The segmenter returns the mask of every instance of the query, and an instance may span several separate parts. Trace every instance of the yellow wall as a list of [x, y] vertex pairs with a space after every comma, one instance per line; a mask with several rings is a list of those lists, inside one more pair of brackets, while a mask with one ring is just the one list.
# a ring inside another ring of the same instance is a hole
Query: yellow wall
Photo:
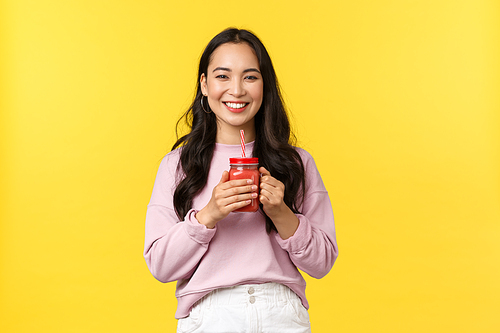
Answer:
[[348, 1], [199, 1], [5, 0], [0, 3], [0, 137], [1, 141], [0, 198], [0, 331], [6, 332], [172, 332], [176, 328], [174, 283], [163, 285], [152, 278], [142, 257], [145, 212], [159, 161], [175, 140], [174, 123], [192, 98], [198, 59], [205, 44], [220, 30], [233, 25], [254, 30], [269, 48], [290, 107], [301, 145], [312, 153], [329, 190], [336, 218], [340, 256], [330, 275], [321, 280], [307, 279], [313, 332], [500, 332], [500, 126], [500, 7], [497, 0]]

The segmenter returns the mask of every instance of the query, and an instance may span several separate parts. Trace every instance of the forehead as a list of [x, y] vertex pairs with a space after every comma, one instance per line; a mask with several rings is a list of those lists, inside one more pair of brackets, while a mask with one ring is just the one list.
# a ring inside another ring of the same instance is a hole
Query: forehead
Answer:
[[259, 62], [256, 55], [254, 50], [246, 43], [225, 43], [216, 48], [212, 54], [210, 60], [208, 68], [225, 67], [232, 69], [244, 69], [253, 67], [260, 70], [259, 66]]

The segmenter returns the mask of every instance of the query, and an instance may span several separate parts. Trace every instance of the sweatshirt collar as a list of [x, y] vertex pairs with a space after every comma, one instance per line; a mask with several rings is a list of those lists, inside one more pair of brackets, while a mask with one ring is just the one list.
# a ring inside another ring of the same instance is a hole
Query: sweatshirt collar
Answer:
[[[232, 154], [236, 157], [241, 155], [241, 145], [233, 145], [217, 143], [215, 145], [215, 152], [228, 153]], [[251, 142], [245, 144], [245, 152], [247, 157], [250, 157], [253, 150], [254, 145], [255, 141], [251, 141]]]

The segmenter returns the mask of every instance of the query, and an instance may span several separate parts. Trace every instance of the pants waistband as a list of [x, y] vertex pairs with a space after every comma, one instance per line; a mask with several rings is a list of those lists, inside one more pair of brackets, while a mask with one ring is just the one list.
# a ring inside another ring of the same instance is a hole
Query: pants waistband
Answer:
[[198, 301], [195, 305], [203, 302], [205, 306], [238, 305], [257, 302], [262, 303], [277, 304], [293, 300], [301, 300], [291, 289], [284, 285], [276, 283], [265, 283], [263, 284], [248, 284], [216, 289], [208, 294]]

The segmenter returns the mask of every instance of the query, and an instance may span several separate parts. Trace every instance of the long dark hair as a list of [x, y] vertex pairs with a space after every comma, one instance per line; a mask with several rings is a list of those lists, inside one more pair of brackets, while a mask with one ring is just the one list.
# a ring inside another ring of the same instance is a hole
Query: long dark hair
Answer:
[[[251, 31], [229, 28], [216, 35], [208, 44], [203, 53], [200, 60], [196, 88], [196, 93], [193, 103], [177, 123], [177, 131], [180, 123], [183, 118], [192, 131], [177, 140], [171, 150], [182, 147], [179, 163], [177, 169], [182, 178], [179, 182], [174, 193], [174, 205], [177, 216], [182, 220], [192, 207], [193, 198], [205, 187], [215, 146], [217, 130], [217, 121], [213, 112], [207, 113], [203, 110], [201, 104], [202, 94], [199, 80], [202, 74], [206, 76], [212, 53], [221, 45], [227, 43], [247, 43], [255, 52], [258, 59], [263, 81], [263, 99], [261, 107], [254, 118], [256, 133], [253, 156], [259, 158], [259, 164], [269, 170], [272, 176], [282, 182], [285, 186], [284, 202], [294, 213], [298, 213], [304, 198], [305, 184], [305, 176], [304, 167], [300, 156], [295, 148], [296, 138], [292, 132], [272, 62], [267, 51], [261, 41]], [[266, 214], [266, 229], [268, 233], [276, 229], [271, 219]]]

